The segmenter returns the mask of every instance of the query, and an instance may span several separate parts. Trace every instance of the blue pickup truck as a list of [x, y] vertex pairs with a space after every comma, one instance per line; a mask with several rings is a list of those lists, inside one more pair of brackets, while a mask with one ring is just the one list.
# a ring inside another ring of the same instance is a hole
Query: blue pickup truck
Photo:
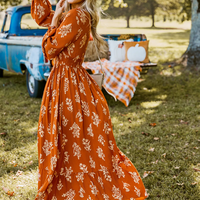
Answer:
[[[31, 97], [41, 97], [43, 93], [44, 88], [46, 81], [45, 73], [49, 72], [51, 68], [51, 63], [44, 58], [41, 47], [42, 37], [47, 30], [37, 25], [32, 18], [30, 12], [30, 6], [18, 6], [16, 7], [12, 7], [6, 10], [4, 19], [0, 34], [0, 77], [3, 77], [3, 70], [14, 72], [26, 75], [26, 81], [28, 92]], [[52, 8], [55, 9], [55, 6]]]

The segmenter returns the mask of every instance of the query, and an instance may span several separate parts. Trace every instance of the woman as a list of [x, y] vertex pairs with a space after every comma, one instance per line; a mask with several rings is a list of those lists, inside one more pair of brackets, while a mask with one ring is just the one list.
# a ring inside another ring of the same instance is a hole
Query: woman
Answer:
[[[32, 0], [32, 6], [31, 10], [32, 16], [39, 25], [48, 27], [48, 30], [43, 39], [42, 46], [45, 57], [49, 59], [54, 59], [55, 63], [45, 87], [41, 108], [39, 120], [38, 135], [39, 169], [38, 192], [36, 199], [55, 200], [77, 200], [81, 199], [88, 200], [110, 200], [114, 199], [123, 200], [142, 200], [147, 197], [143, 183], [135, 168], [128, 158], [118, 149], [113, 135], [110, 116], [106, 101], [99, 87], [82, 66], [86, 49], [90, 36], [91, 31], [95, 41], [98, 45], [103, 44], [103, 41], [97, 33], [96, 29], [98, 22], [98, 16], [96, 0], [62, 0], [57, 4], [55, 12], [51, 10], [51, 6], [48, 0]], [[62, 13], [66, 9], [68, 13]]]

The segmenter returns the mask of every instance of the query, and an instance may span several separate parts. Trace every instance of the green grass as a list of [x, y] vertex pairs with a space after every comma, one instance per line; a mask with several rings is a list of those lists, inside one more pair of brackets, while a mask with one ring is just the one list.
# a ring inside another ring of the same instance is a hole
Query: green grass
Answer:
[[[177, 66], [170, 68], [163, 63], [180, 57], [187, 47], [189, 39], [189, 31], [180, 29], [157, 29], [139, 28], [137, 29], [131, 29], [132, 33], [139, 31], [146, 34], [150, 42], [150, 51], [149, 55], [152, 62], [158, 62], [158, 67], [144, 76], [138, 86], [134, 97], [130, 103], [129, 107], [125, 107], [121, 102], [116, 102], [109, 96], [105, 94], [109, 105], [113, 126], [115, 136], [118, 146], [132, 161], [142, 177], [145, 172], [150, 171], [154, 171], [143, 179], [145, 185], [150, 195], [148, 199], [155, 200], [193, 200], [199, 199], [200, 193], [200, 172], [196, 172], [194, 168], [200, 169], [200, 86], [200, 74], [195, 71], [191, 72], [181, 66]], [[24, 76], [6, 72], [4, 78], [0, 78], [0, 132], [7, 132], [7, 136], [0, 136], [0, 185], [14, 192], [14, 196], [9, 197], [4, 190], [0, 187], [0, 199], [5, 200], [9, 199], [24, 200], [31, 200], [35, 197], [37, 189], [37, 169], [38, 165], [37, 156], [37, 126], [40, 107], [41, 99], [30, 99], [27, 93]], [[118, 32], [130, 33], [129, 29], [121, 28], [117, 27]], [[104, 29], [100, 27], [100, 31], [113, 31], [112, 27], [109, 29], [105, 23]], [[148, 125], [151, 123], [156, 123], [155, 128]], [[21, 172], [21, 175], [16, 174]]]

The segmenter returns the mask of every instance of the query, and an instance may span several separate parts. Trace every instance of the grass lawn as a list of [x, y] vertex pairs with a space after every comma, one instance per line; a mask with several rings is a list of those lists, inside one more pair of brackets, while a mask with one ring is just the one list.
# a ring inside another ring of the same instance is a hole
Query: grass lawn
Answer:
[[[105, 26], [99, 26], [99, 32], [109, 32], [124, 33], [145, 33], [150, 41], [150, 59], [154, 62], [158, 62], [158, 67], [142, 77], [142, 81], [138, 85], [135, 95], [128, 108], [119, 102], [115, 102], [110, 96], [106, 95], [110, 110], [115, 136], [118, 146], [131, 160], [139, 172], [150, 195], [148, 199], [154, 200], [158, 199], [165, 200], [195, 200], [200, 199], [200, 85], [199, 73], [195, 72], [188, 72], [184, 67], [178, 66], [171, 68], [163, 63], [174, 58], [179, 58], [186, 49], [189, 41], [189, 30], [177, 29], [153, 29], [145, 28], [127, 29], [117, 26], [113, 28], [105, 21]], [[41, 101], [41, 99], [33, 99], [29, 98], [26, 88], [25, 81], [25, 77], [11, 73], [6, 72], [4, 78], [0, 78], [0, 133], [6, 132], [6, 136], [0, 135], [0, 199], [33, 200], [36, 194], [37, 188], [37, 169], [38, 165], [37, 150], [37, 125]], [[155, 123], [154, 127], [148, 124]]]

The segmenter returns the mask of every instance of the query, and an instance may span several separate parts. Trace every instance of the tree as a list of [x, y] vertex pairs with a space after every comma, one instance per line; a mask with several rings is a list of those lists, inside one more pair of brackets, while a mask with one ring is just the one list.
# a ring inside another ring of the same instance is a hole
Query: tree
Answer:
[[131, 27], [130, 26], [130, 18], [133, 16], [139, 16], [137, 17], [146, 16], [151, 16], [152, 22], [152, 27], [156, 26], [155, 25], [155, 15], [158, 13], [166, 13], [171, 14], [168, 12], [172, 11], [176, 12], [177, 8], [180, 8], [180, 2], [178, 2], [182, 0], [170, 0], [166, 1], [160, 0], [142, 0], [138, 1], [134, 0], [102, 0], [103, 9], [105, 9], [108, 14], [113, 17], [117, 17], [121, 16], [126, 18], [127, 24], [127, 28]]
[[199, 68], [200, 68], [200, 39], [199, 35], [200, 29], [200, 0], [193, 0], [192, 3], [192, 26], [190, 34], [190, 39], [188, 47], [186, 51], [183, 55], [181, 59], [181, 61], [187, 65], [189, 67], [195, 66]]
[[[162, 15], [166, 16], [167, 15], [171, 16], [173, 13], [173, 15], [177, 15], [177, 13], [180, 13], [181, 3], [183, 1], [189, 1], [187, 0], [170, 0], [166, 1], [160, 0], [147, 0], [143, 2], [143, 8], [144, 6], [143, 12], [143, 16], [150, 16], [152, 20], [152, 27], [155, 27], [155, 15]], [[185, 11], [186, 10], [181, 11], [184, 13]], [[184, 6], [183, 2], [182, 5], [183, 6]]]
[[127, 28], [130, 28], [130, 20], [132, 16], [140, 16], [140, 15], [142, 12], [142, 2], [143, 0], [138, 1], [128, 0], [102, 0], [102, 7], [105, 11], [106, 13], [112, 17], [116, 18], [121, 17], [125, 17], [125, 18], [127, 22]]
[[180, 14], [186, 14], [187, 18], [187, 20], [190, 20], [191, 18], [191, 12], [192, 0], [183, 0], [180, 2], [181, 8]]

